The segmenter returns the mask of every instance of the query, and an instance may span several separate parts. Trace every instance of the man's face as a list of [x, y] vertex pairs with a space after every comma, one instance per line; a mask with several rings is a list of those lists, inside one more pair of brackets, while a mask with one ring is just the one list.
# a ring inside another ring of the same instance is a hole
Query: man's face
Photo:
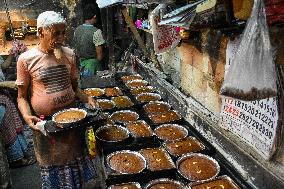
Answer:
[[64, 24], [55, 24], [53, 25], [46, 27], [48, 28], [43, 28], [40, 30], [39, 31], [41, 42], [42, 43], [44, 43], [48, 49], [48, 50], [52, 50], [58, 48], [63, 45], [66, 35], [66, 25]]

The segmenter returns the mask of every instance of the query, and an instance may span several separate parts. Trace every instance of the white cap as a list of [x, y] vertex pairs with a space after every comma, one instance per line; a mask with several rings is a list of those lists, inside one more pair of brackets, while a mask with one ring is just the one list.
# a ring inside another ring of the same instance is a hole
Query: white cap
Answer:
[[37, 30], [42, 27], [46, 27], [54, 24], [66, 24], [66, 22], [62, 15], [56, 12], [52, 11], [46, 11], [42, 13], [38, 16], [37, 21]]

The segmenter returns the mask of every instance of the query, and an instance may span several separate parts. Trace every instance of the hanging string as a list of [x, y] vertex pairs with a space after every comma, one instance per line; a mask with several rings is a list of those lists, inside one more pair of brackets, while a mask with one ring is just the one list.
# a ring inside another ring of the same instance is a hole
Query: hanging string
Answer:
[[9, 24], [9, 26], [13, 40], [14, 41], [15, 41], [15, 37], [12, 24], [10, 15], [8, 7], [7, 0], [4, 0], [6, 12], [7, 17]]

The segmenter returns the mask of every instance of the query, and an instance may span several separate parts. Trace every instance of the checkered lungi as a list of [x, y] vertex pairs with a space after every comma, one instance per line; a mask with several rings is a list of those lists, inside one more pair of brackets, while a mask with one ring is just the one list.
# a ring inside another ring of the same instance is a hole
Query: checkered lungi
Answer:
[[3, 141], [5, 145], [10, 145], [14, 143], [16, 139], [18, 133], [22, 131], [24, 127], [23, 123], [20, 117], [19, 118], [19, 113], [12, 100], [8, 97], [4, 95], [0, 94], [0, 104], [3, 104], [5, 107], [6, 111], [1, 125], [0, 126], [0, 133], [3, 138]]

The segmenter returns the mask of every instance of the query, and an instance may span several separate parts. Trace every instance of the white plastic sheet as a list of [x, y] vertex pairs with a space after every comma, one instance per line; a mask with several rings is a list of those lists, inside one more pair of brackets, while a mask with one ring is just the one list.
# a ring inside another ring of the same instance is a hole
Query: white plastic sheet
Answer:
[[254, 100], [267, 98], [271, 97], [276, 96], [277, 92], [275, 62], [274, 64], [270, 41], [266, 19], [264, 9], [264, 5], [263, 0], [254, 0], [254, 5], [251, 17], [248, 21], [238, 49], [235, 57], [232, 62], [225, 79], [221, 90], [221, 94], [227, 96], [243, 100]]
[[113, 5], [117, 3], [121, 3], [124, 1], [122, 0], [99, 0], [95, 1], [97, 2], [99, 8], [103, 8], [108, 6]]

